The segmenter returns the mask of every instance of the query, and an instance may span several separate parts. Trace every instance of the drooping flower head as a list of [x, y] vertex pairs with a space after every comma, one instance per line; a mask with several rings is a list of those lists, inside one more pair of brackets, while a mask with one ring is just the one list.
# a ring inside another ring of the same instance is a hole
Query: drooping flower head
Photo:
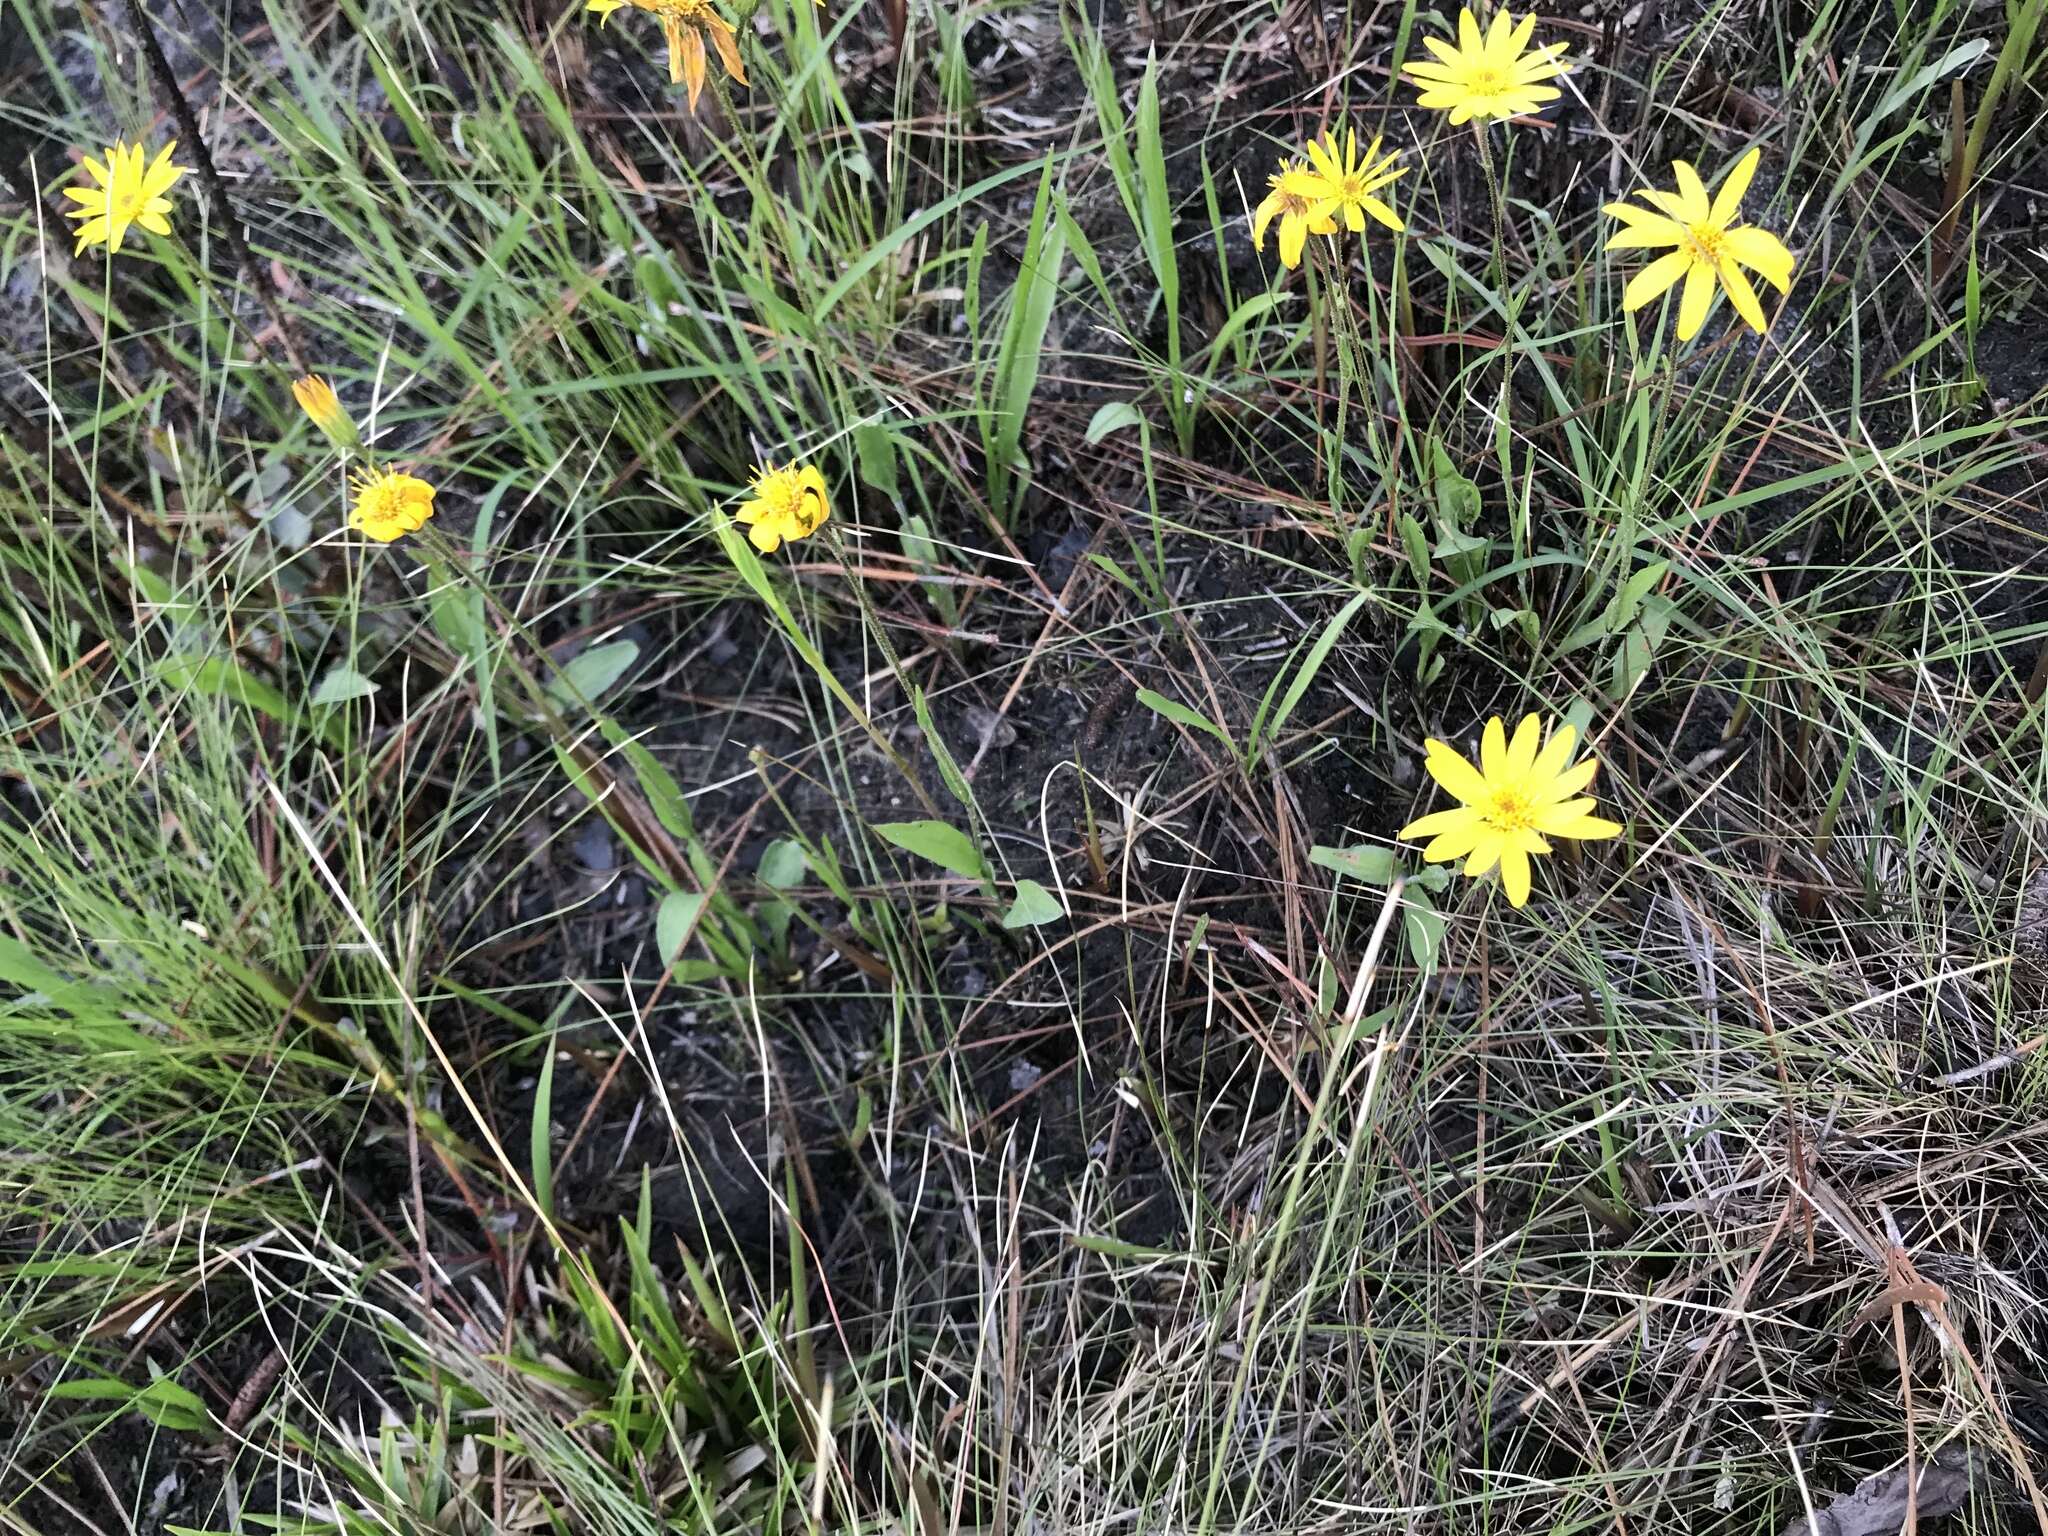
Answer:
[[585, 9], [598, 13], [601, 23], [617, 10], [629, 6], [654, 14], [659, 20], [666, 40], [671, 83], [687, 83], [690, 110], [695, 110], [704, 85], [706, 70], [705, 38], [708, 34], [729, 78], [743, 86], [748, 84], [731, 25], [719, 14], [711, 0], [589, 0]]
[[1526, 715], [1509, 741], [1501, 717], [1489, 719], [1482, 734], [1480, 766], [1476, 768], [1450, 745], [1435, 739], [1427, 740], [1425, 767], [1431, 778], [1462, 803], [1456, 808], [1426, 815], [1399, 830], [1398, 838], [1430, 838], [1421, 855], [1428, 862], [1452, 862], [1466, 857], [1465, 874], [1476, 877], [1498, 864], [1509, 903], [1518, 909], [1527, 902], [1531, 883], [1529, 856], [1552, 852], [1548, 838], [1595, 839], [1615, 837], [1623, 829], [1616, 823], [1590, 814], [1597, 802], [1581, 795], [1597, 771], [1597, 758], [1569, 764], [1576, 734], [1570, 723], [1560, 723], [1544, 742], [1538, 716]]
[[1500, 119], [1536, 112], [1542, 103], [1560, 97], [1558, 88], [1542, 83], [1563, 74], [1566, 45], [1558, 42], [1527, 50], [1538, 17], [1532, 12], [1517, 25], [1506, 8], [1496, 12], [1484, 35], [1470, 9], [1460, 9], [1457, 47], [1439, 38], [1425, 35], [1422, 40], [1437, 62], [1404, 63], [1401, 70], [1420, 91], [1419, 106], [1448, 111], [1453, 126], [1475, 118]]
[[337, 449], [347, 450], [355, 447], [359, 441], [357, 429], [329, 383], [318, 375], [297, 379], [291, 386], [294, 399], [306, 415]]
[[151, 162], [139, 142], [129, 146], [116, 141], [105, 153], [104, 163], [86, 154], [81, 161], [94, 186], [64, 188], [64, 195], [82, 206], [67, 211], [67, 217], [83, 220], [76, 232], [78, 254], [93, 244], [105, 244], [111, 254], [120, 250], [129, 227], [137, 224], [151, 233], [169, 236], [172, 205], [166, 194], [187, 169], [170, 163], [176, 142], [166, 144]]
[[1357, 234], [1364, 232], [1366, 214], [1396, 232], [1403, 232], [1406, 226], [1386, 202], [1371, 194], [1405, 174], [1408, 168], [1397, 164], [1397, 154], [1381, 154], [1382, 137], [1375, 136], [1360, 159], [1356, 131], [1347, 127], [1341, 149], [1335, 129], [1328, 130], [1321, 141], [1309, 140], [1307, 151], [1313, 170], [1327, 188], [1333, 218], [1341, 214], [1346, 228]]
[[1726, 291], [1738, 314], [1761, 334], [1768, 325], [1756, 291], [1741, 268], [1751, 268], [1782, 293], [1788, 292], [1795, 263], [1793, 255], [1775, 235], [1759, 227], [1737, 224], [1740, 203], [1760, 163], [1760, 149], [1752, 149], [1727, 173], [1711, 203], [1698, 173], [1685, 161], [1674, 162], [1676, 192], [1648, 189], [1635, 194], [1654, 206], [1656, 213], [1622, 201], [1606, 205], [1604, 211], [1624, 224], [1606, 243], [1609, 250], [1675, 247], [1638, 272], [1625, 287], [1622, 307], [1631, 312], [1653, 301], [1683, 278], [1676, 335], [1679, 342], [1690, 340], [1702, 327], [1717, 286]]
[[353, 477], [355, 500], [349, 524], [375, 541], [388, 543], [420, 528], [434, 514], [435, 487], [420, 479], [398, 471], [363, 469]]
[[816, 466], [791, 463], [786, 466], [765, 465], [755, 469], [751, 485], [752, 497], [735, 512], [736, 521], [749, 526], [750, 541], [764, 553], [772, 553], [784, 542], [805, 538], [825, 523], [831, 514], [825, 480]]
[[1265, 232], [1276, 216], [1279, 221], [1279, 254], [1284, 265], [1291, 269], [1299, 266], [1308, 234], [1334, 234], [1337, 227], [1332, 217], [1336, 202], [1328, 183], [1301, 160], [1281, 160], [1279, 171], [1268, 178], [1269, 192], [1255, 210], [1252, 232], [1256, 249], [1262, 251]]

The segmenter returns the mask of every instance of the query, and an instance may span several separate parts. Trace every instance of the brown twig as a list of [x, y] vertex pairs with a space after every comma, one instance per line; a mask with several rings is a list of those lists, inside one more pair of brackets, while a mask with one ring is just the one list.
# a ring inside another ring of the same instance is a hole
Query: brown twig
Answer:
[[254, 259], [195, 116], [140, 0], [127, 0], [129, 13], [163, 105], [175, 119], [183, 142], [194, 157], [197, 173], [211, 206], [213, 221], [222, 227], [246, 283], [264, 308], [281, 341], [293, 369], [303, 372], [306, 365], [292, 329], [288, 323], [269, 273]]

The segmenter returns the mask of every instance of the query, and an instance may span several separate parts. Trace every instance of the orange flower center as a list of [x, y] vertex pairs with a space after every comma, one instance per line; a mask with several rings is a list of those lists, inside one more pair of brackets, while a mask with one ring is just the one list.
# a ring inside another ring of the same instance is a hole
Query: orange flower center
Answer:
[[822, 504], [814, 488], [806, 486], [793, 472], [763, 479], [757, 486], [757, 494], [765, 504], [769, 517], [793, 527], [799, 536], [809, 534], [823, 521]]
[[1506, 788], [1494, 791], [1483, 814], [1491, 827], [1503, 832], [1515, 832], [1533, 828], [1535, 807], [1527, 793], [1519, 788]]
[[1709, 224], [1701, 223], [1687, 226], [1686, 233], [1688, 243], [1696, 259], [1709, 265], [1718, 265], [1727, 231]]

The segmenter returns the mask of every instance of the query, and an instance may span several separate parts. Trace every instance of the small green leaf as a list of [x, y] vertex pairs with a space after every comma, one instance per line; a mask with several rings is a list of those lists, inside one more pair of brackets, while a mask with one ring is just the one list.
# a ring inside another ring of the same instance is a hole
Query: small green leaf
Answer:
[[1142, 595], [1142, 590], [1134, 579], [1110, 558], [1100, 553], [1091, 552], [1086, 557], [1088, 561], [1135, 595]]
[[1201, 730], [1213, 736], [1234, 752], [1235, 748], [1226, 732], [1199, 712], [1151, 689], [1139, 689], [1136, 695], [1138, 701], [1170, 720], [1188, 727]]
[[1481, 508], [1481, 493], [1477, 484], [1459, 472], [1440, 441], [1432, 440], [1432, 479], [1440, 526], [1447, 532], [1468, 530], [1476, 520]]
[[166, 1375], [157, 1375], [147, 1386], [139, 1388], [115, 1378], [80, 1378], [56, 1384], [45, 1390], [52, 1399], [94, 1402], [114, 1402], [143, 1415], [162, 1427], [189, 1432], [205, 1430], [211, 1421], [204, 1400]]
[[1015, 900], [1002, 920], [1003, 927], [1009, 930], [1039, 926], [1059, 920], [1066, 914], [1057, 898], [1044, 886], [1035, 880], [1022, 879], [1017, 882]]
[[793, 840], [782, 839], [770, 843], [763, 851], [757, 867], [757, 876], [763, 884], [778, 890], [787, 889], [800, 881], [807, 871], [808, 862], [802, 846]]
[[[1370, 596], [1368, 592], [1359, 592], [1329, 621], [1300, 665], [1270, 722], [1265, 739], [1277, 740], [1292, 714], [1316, 676], [1350, 620]], [[1247, 755], [1256, 754], [1261, 734], [1256, 728]]]
[[1632, 574], [1616, 594], [1603, 620], [1610, 632], [1618, 631], [1633, 620], [1646, 595], [1669, 568], [1670, 561], [1655, 561]]
[[1373, 844], [1363, 844], [1345, 848], [1316, 845], [1310, 849], [1310, 863], [1371, 885], [1383, 887], [1390, 884], [1399, 874], [1398, 856], [1393, 849]]
[[439, 637], [454, 651], [466, 658], [482, 657], [488, 640], [488, 632], [483, 619], [482, 595], [437, 571], [428, 604], [429, 622]]
[[1446, 921], [1421, 891], [1404, 891], [1403, 920], [1404, 933], [1411, 957], [1418, 969], [1424, 972], [1433, 971], [1447, 926]]
[[1483, 537], [1466, 533], [1447, 531], [1437, 544], [1434, 553], [1437, 558], [1446, 562], [1484, 551], [1490, 547], [1490, 541]]
[[311, 703], [318, 706], [330, 706], [368, 696], [378, 691], [379, 685], [359, 672], [345, 666], [336, 666], [326, 673], [312, 694]]
[[233, 701], [288, 726], [302, 726], [310, 729], [331, 747], [341, 745], [340, 721], [329, 718], [313, 724], [274, 687], [250, 674], [236, 662], [225, 658], [176, 655], [164, 658], [157, 666], [158, 676], [171, 686]]
[[1145, 418], [1135, 405], [1128, 402], [1110, 402], [1102, 405], [1095, 411], [1086, 430], [1086, 442], [1092, 446], [1114, 432], [1133, 426], [1144, 426]]
[[656, 927], [658, 948], [664, 965], [674, 960], [682, 946], [684, 938], [705, 902], [703, 894], [692, 892], [670, 892], [664, 896], [657, 911]]
[[923, 690], [914, 683], [911, 688], [914, 711], [919, 726], [948, 791], [962, 806], [972, 810], [975, 804], [971, 788], [936, 725]]
[[592, 703], [618, 681], [638, 657], [639, 649], [637, 641], [620, 640], [583, 651], [566, 664], [560, 677], [550, 691], [559, 706], [586, 705]]
[[979, 850], [967, 835], [949, 824], [935, 820], [872, 824], [872, 830], [886, 841], [964, 878], [984, 881], [988, 878], [987, 867]]
[[551, 1118], [556, 1049], [554, 1036], [550, 1036], [546, 1046], [535, 1094], [530, 1131], [530, 1156], [535, 1200], [539, 1210], [548, 1217], [553, 1217]]
[[1431, 568], [1426, 534], [1421, 524], [1411, 515], [1404, 512], [1399, 517], [1398, 524], [1405, 552], [1410, 568], [1419, 588], [1426, 590], [1430, 581]]
[[860, 478], [866, 485], [892, 499], [896, 497], [899, 489], [895, 448], [892, 433], [885, 427], [874, 421], [855, 426], [853, 433]]

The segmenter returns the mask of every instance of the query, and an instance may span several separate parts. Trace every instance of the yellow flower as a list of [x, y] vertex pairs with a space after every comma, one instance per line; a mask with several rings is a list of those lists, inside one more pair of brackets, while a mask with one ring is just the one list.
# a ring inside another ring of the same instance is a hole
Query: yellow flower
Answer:
[[1438, 62], [1403, 64], [1402, 71], [1422, 92], [1417, 104], [1426, 108], [1449, 110], [1451, 124], [1459, 125], [1473, 118], [1494, 119], [1532, 113], [1544, 102], [1559, 98], [1560, 90], [1541, 83], [1564, 73], [1565, 43], [1548, 44], [1524, 53], [1538, 18], [1532, 11], [1518, 26], [1507, 9], [1496, 12], [1484, 38], [1470, 9], [1460, 9], [1458, 47], [1430, 35], [1421, 38]]
[[187, 169], [169, 163], [176, 143], [166, 144], [153, 161], [146, 162], [143, 145], [115, 143], [107, 150], [105, 165], [88, 155], [81, 160], [95, 186], [64, 188], [64, 195], [82, 206], [67, 211], [67, 217], [83, 220], [76, 232], [78, 253], [93, 244], [107, 244], [110, 254], [120, 250], [129, 227], [135, 224], [152, 233], [166, 236], [171, 232], [167, 217], [173, 206], [165, 194]]
[[1308, 233], [1334, 234], [1337, 227], [1331, 216], [1336, 204], [1331, 186], [1301, 160], [1282, 160], [1279, 172], [1268, 178], [1269, 193], [1255, 211], [1252, 232], [1256, 249], [1262, 251], [1265, 232], [1275, 216], [1280, 219], [1279, 252], [1283, 264], [1291, 269], [1299, 266]]
[[1588, 814], [1596, 804], [1592, 797], [1577, 798], [1597, 773], [1597, 760], [1590, 757], [1568, 768], [1576, 733], [1570, 724], [1559, 724], [1539, 750], [1541, 727], [1537, 715], [1526, 715], [1509, 742], [1501, 717], [1492, 717], [1484, 728], [1479, 769], [1444, 741], [1427, 740], [1425, 767], [1432, 778], [1462, 803], [1457, 808], [1426, 815], [1399, 830], [1398, 838], [1431, 838], [1421, 855], [1429, 862], [1453, 862], [1468, 855], [1464, 873], [1476, 877], [1498, 864], [1509, 903], [1518, 909], [1527, 902], [1531, 881], [1529, 855], [1552, 852], [1546, 837], [1593, 839], [1615, 837], [1623, 829], [1616, 823]]
[[358, 441], [357, 429], [329, 383], [316, 375], [298, 379], [291, 386], [294, 399], [313, 424], [338, 448], [346, 450], [355, 446]]
[[1795, 257], [1776, 236], [1763, 229], [1735, 223], [1740, 204], [1760, 161], [1760, 149], [1753, 149], [1728, 172], [1711, 204], [1697, 171], [1684, 160], [1673, 163], [1678, 191], [1645, 190], [1637, 194], [1662, 212], [1653, 212], [1619, 201], [1603, 209], [1625, 225], [1606, 242], [1609, 250], [1675, 246], [1630, 279], [1623, 296], [1623, 310], [1634, 311], [1653, 301], [1684, 278], [1677, 328], [1678, 341], [1690, 340], [1702, 327], [1717, 285], [1726, 291], [1737, 312], [1760, 334], [1768, 325], [1756, 291], [1740, 268], [1749, 266], [1782, 293], [1789, 292]]
[[392, 470], [360, 470], [353, 480], [356, 496], [350, 525], [375, 540], [388, 543], [421, 527], [433, 514], [434, 487], [419, 478]]
[[729, 77], [743, 87], [748, 84], [731, 25], [720, 15], [709, 0], [589, 0], [585, 9], [598, 13], [601, 23], [617, 10], [630, 5], [658, 16], [667, 44], [671, 83], [687, 83], [689, 106], [694, 111], [702, 91], [706, 72], [705, 35], [709, 36]]
[[831, 516], [826, 483], [817, 467], [792, 463], [785, 467], [763, 465], [754, 471], [751, 487], [754, 496], [735, 513], [736, 521], [749, 526], [749, 539], [761, 552], [772, 553], [784, 542], [808, 537]]
[[1327, 131], [1321, 143], [1311, 139], [1306, 148], [1314, 171], [1328, 188], [1331, 215], [1342, 214], [1346, 227], [1355, 233], [1363, 233], [1367, 214], [1395, 232], [1404, 232], [1405, 224], [1384, 201], [1370, 194], [1404, 175], [1408, 167], [1396, 165], [1396, 154], [1381, 155], [1381, 137], [1374, 136], [1361, 161], [1358, 155], [1356, 131], [1348, 128], [1342, 150], [1334, 130]]

